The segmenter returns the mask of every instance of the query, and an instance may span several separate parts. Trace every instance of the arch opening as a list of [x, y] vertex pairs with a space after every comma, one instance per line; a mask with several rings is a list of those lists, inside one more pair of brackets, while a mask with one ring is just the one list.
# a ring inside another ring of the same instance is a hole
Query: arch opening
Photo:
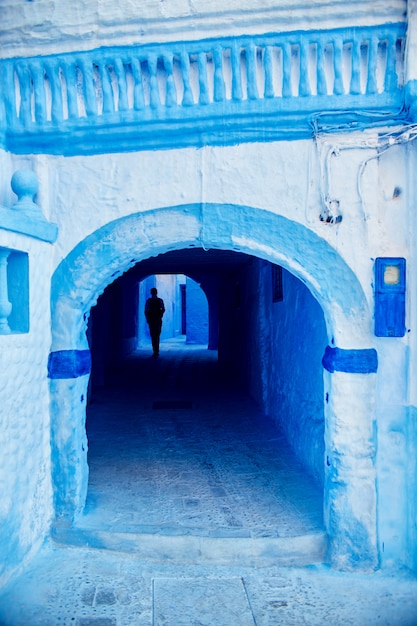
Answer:
[[[73, 350], [78, 355], [87, 351], [84, 316], [106, 284], [119, 275], [142, 262], [181, 250], [205, 252], [208, 248], [230, 254], [249, 255], [256, 260], [258, 272], [270, 271], [270, 264], [282, 266], [289, 271], [283, 274], [290, 288], [302, 292], [323, 311], [319, 343], [327, 342], [337, 350], [339, 346], [350, 348], [358, 345], [363, 346], [369, 335], [370, 320], [365, 297], [355, 276], [333, 249], [328, 244], [300, 225], [279, 216], [246, 207], [199, 205], [165, 209], [129, 217], [108, 225], [77, 246], [56, 271], [53, 284], [53, 352]], [[55, 416], [52, 436], [55, 458], [55, 487], [57, 516], [76, 516], [85, 502], [87, 469], [85, 454], [79, 455], [79, 444], [85, 434], [85, 405], [81, 406], [88, 376], [73, 377], [69, 385], [67, 379], [51, 375], [52, 414], [63, 416], [62, 405], [70, 403], [76, 431], [66, 446], [59, 441], [62, 430]], [[324, 413], [326, 458], [325, 493], [325, 511], [326, 529], [330, 533], [335, 561], [352, 563], [356, 549], [350, 532], [340, 528], [333, 502], [346, 494], [332, 491], [335, 482], [340, 481], [340, 467], [332, 467], [332, 458], [337, 457], [337, 450], [334, 446], [334, 427], [337, 420], [337, 404], [343, 400], [336, 394], [330, 408], [328, 400], [332, 393], [333, 378], [325, 372], [320, 409]], [[274, 403], [265, 380], [273, 371], [262, 347], [256, 354], [263, 356], [254, 367], [263, 373], [254, 394], [267, 406]], [[219, 352], [226, 363], [231, 358], [241, 365], [246, 362], [244, 375], [248, 376], [250, 356], [246, 359], [235, 356], [240, 354], [239, 346], [231, 348], [230, 336], [224, 343], [219, 330]], [[69, 476], [66, 458], [76, 442], [79, 459], [75, 476]], [[367, 488], [375, 489], [371, 445], [366, 460]], [[361, 396], [373, 397], [373, 376], [360, 381]], [[242, 285], [238, 280], [231, 292], [236, 303], [242, 303]], [[368, 400], [362, 408], [367, 420], [366, 428], [373, 429]], [[301, 363], [303, 341], [299, 341], [291, 357]], [[370, 560], [375, 563], [372, 528], [368, 528]], [[103, 263], [103, 242], [110, 242], [106, 255], [106, 264]], [[268, 329], [276, 339], [279, 333], [278, 329]], [[346, 289], [339, 290], [342, 277]], [[86, 277], [86, 267], [94, 268]], [[259, 335], [264, 339], [267, 335], [263, 330]], [[316, 453], [320, 456], [322, 452], [317, 445]], [[375, 518], [369, 525], [375, 526]], [[326, 370], [332, 372], [330, 365]]]
[[[288, 272], [269, 262], [240, 253], [177, 250], [152, 259], [153, 269], [166, 272], [158, 283], [152, 274], [138, 292], [137, 281], [147, 270], [150, 259], [137, 265], [107, 288], [95, 307], [90, 345], [93, 365], [91, 379], [97, 381], [96, 367], [102, 368], [104, 340], [114, 347], [103, 382], [106, 388], [94, 388], [87, 416], [89, 483], [86, 510], [81, 522], [82, 528], [108, 528], [117, 511], [118, 525], [138, 533], [145, 529], [154, 533], [211, 534], [286, 537], [291, 533], [299, 537], [315, 531], [322, 547], [323, 519], [324, 447], [323, 382], [321, 360], [327, 340], [323, 313], [305, 286]], [[210, 295], [210, 307], [218, 312], [219, 352], [193, 344], [177, 343], [171, 332], [162, 340], [159, 362], [152, 361], [149, 343], [142, 344], [128, 355], [121, 344], [120, 326], [128, 326], [127, 306], [131, 317], [142, 314], [150, 287], [158, 284], [169, 311], [169, 296], [177, 294], [177, 275], [168, 273], [173, 262], [186, 274], [197, 276]]]
[[144, 314], [145, 304], [152, 288], [157, 288], [158, 295], [164, 302], [164, 313], [160, 341], [171, 339], [183, 340], [187, 344], [207, 345], [210, 349], [217, 349], [216, 332], [216, 319], [212, 320], [211, 340], [209, 343], [209, 321], [207, 296], [200, 284], [188, 276], [168, 271], [160, 274], [144, 274], [144, 269], [140, 266], [133, 268], [106, 287], [89, 314], [87, 334], [92, 361], [92, 370], [90, 378], [90, 388], [105, 385], [111, 374], [111, 368], [139, 348], [153, 349], [148, 325]]

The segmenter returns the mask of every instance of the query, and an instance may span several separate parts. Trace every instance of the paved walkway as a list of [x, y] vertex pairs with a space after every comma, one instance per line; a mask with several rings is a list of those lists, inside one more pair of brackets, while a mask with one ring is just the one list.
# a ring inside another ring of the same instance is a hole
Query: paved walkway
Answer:
[[180, 350], [176, 341], [163, 344], [162, 356], [158, 360], [149, 358], [149, 352], [140, 352], [126, 364], [114, 386], [102, 393], [90, 407], [87, 425], [89, 444], [90, 483], [86, 514], [80, 522], [80, 527], [175, 535], [179, 534], [218, 537], [291, 537], [323, 531], [321, 490], [308, 478], [271, 422], [264, 418], [253, 401], [245, 394], [231, 385], [226, 373], [219, 371], [216, 353], [196, 347]]
[[117, 372], [112, 386], [96, 396], [90, 405], [87, 423], [89, 442], [90, 485], [85, 515], [71, 529], [59, 528], [24, 573], [0, 597], [0, 626], [50, 626], [73, 624], [77, 626], [196, 626], [343, 625], [361, 626], [377, 624], [405, 626], [417, 625], [417, 581], [405, 573], [393, 577], [379, 572], [371, 576], [339, 574], [322, 563], [325, 551], [321, 491], [305, 474], [278, 433], [247, 396], [232, 381], [229, 372], [219, 370], [215, 353], [194, 346], [185, 350], [178, 341], [164, 343], [159, 360], [149, 358], [150, 351], [141, 351]]

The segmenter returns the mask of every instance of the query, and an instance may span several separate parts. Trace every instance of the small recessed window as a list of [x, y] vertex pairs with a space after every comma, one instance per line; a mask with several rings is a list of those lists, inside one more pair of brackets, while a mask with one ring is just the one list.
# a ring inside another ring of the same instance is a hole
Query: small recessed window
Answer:
[[27, 333], [29, 330], [29, 266], [27, 253], [22, 252], [0, 247], [0, 334]]

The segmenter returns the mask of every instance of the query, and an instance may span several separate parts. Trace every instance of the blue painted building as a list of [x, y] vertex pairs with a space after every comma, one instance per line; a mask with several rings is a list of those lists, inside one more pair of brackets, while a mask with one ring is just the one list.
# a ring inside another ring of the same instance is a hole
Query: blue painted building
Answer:
[[[329, 560], [334, 568], [371, 570], [382, 567], [417, 569], [416, 434], [417, 397], [415, 168], [416, 164], [417, 5], [415, 0], [311, 1], [284, 0], [280, 3], [226, 0], [220, 7], [187, 8], [178, 0], [165, 7], [149, 0], [139, 16], [130, 2], [78, 1], [64, 7], [57, 1], [3, 0], [0, 73], [0, 381], [1, 433], [0, 583], [20, 571], [37, 550], [57, 520], [71, 524], [84, 508], [88, 478], [85, 419], [90, 373], [97, 384], [105, 384], [108, 363], [136, 347], [141, 318], [141, 282], [153, 275], [187, 275], [187, 294], [198, 284], [207, 299], [207, 318], [186, 328], [190, 341], [200, 341], [204, 324], [209, 348], [218, 349], [219, 360], [236, 370], [263, 408], [281, 426], [299, 459], [322, 487]], [[179, 330], [177, 312], [170, 310], [166, 332], [172, 336]], [[107, 342], [94, 342], [94, 334], [109, 331]], [[178, 289], [161, 282], [161, 291]]]

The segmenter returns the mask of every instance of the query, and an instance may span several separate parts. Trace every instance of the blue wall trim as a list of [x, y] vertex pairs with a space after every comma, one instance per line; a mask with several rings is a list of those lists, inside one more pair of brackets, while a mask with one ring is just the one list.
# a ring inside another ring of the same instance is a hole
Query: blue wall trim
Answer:
[[332, 373], [336, 371], [350, 373], [376, 373], [378, 368], [378, 358], [376, 350], [372, 349], [362, 349], [350, 350], [338, 348], [333, 348], [327, 345], [322, 361], [323, 367], [328, 371]]
[[80, 377], [89, 374], [91, 370], [91, 354], [89, 350], [63, 350], [50, 353], [48, 361], [48, 377], [51, 379], [68, 379]]

